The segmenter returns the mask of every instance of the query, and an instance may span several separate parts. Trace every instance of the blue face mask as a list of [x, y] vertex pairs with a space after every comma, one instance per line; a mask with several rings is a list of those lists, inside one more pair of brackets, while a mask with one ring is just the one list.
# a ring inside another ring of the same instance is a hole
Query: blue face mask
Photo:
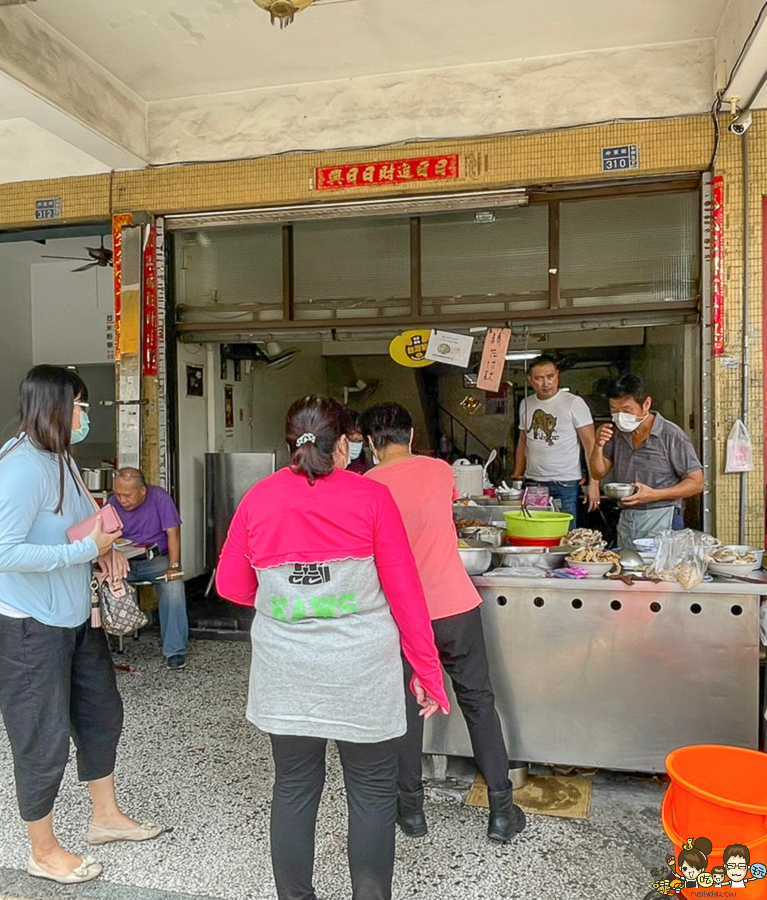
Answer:
[[80, 424], [78, 428], [72, 430], [71, 437], [71, 443], [76, 444], [85, 440], [88, 435], [90, 427], [90, 420], [87, 412], [81, 409], [80, 414]]

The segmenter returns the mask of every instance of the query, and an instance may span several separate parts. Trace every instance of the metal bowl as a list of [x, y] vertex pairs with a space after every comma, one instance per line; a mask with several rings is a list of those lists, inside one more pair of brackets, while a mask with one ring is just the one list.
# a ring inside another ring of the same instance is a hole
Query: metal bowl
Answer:
[[634, 493], [635, 493], [636, 489], [634, 485], [629, 483], [609, 483], [604, 486], [605, 495], [610, 499], [619, 500], [629, 496]]
[[522, 490], [512, 490], [508, 491], [496, 488], [495, 497], [500, 501], [515, 501], [513, 500], [521, 501]]
[[458, 546], [458, 552], [466, 571], [469, 575], [479, 575], [484, 573], [491, 567], [492, 561], [492, 557], [493, 545], [485, 541], [466, 539], [461, 539], [460, 543], [465, 546]]
[[571, 552], [572, 548], [568, 548], [566, 552], [559, 553], [549, 552], [549, 548], [543, 547], [501, 547], [494, 552], [500, 557], [502, 566], [513, 568], [525, 568], [534, 567], [549, 570], [558, 568], [562, 565], [567, 552]]
[[489, 524], [485, 526], [461, 526], [459, 521], [458, 526], [459, 537], [463, 539], [483, 541], [490, 543], [494, 547], [500, 547], [502, 538], [506, 530], [501, 526], [496, 526]]

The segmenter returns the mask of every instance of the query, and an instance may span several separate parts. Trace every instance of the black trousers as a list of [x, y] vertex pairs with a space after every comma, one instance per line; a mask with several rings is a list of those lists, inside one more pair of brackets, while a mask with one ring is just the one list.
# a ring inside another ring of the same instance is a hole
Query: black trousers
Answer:
[[116, 684], [112, 659], [104, 631], [85, 624], [77, 628], [60, 628], [45, 625], [32, 618], [17, 619], [0, 615], [0, 708], [12, 750], [18, 803], [22, 819], [29, 822], [44, 818], [52, 810], [68, 758], [70, 735], [76, 745], [78, 774], [81, 781], [92, 781], [108, 776], [114, 771], [117, 746], [122, 729], [123, 708]]
[[[476, 764], [491, 791], [507, 790], [510, 786], [508, 777], [509, 763], [489, 673], [480, 609], [476, 607], [468, 612], [432, 621], [436, 644], [442, 665], [451, 679], [457, 700], [467, 725]], [[409, 687], [412, 670], [405, 660], [407, 732], [399, 742], [399, 789], [406, 792], [415, 792], [422, 789], [423, 718], [419, 714], [420, 709]]]
[[[397, 794], [397, 739], [376, 743], [337, 742], [342, 764], [348, 804], [348, 855], [354, 900], [390, 900], [394, 861]], [[326, 740], [318, 738], [270, 735], [275, 768], [275, 779], [271, 812], [271, 856], [279, 900], [316, 900], [313, 883], [316, 818], [325, 779]]]

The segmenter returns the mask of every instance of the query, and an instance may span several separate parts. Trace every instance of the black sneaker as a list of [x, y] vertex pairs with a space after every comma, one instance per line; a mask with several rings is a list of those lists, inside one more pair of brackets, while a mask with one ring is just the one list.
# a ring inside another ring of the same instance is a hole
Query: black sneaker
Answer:
[[180, 670], [186, 667], [186, 658], [184, 654], [180, 654], [169, 657], [167, 660], [167, 667], [171, 670]]

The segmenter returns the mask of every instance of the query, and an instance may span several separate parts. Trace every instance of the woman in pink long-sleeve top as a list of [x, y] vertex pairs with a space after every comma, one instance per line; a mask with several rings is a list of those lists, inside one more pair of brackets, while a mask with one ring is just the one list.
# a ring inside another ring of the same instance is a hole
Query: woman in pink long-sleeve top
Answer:
[[218, 564], [216, 584], [220, 595], [240, 604], [257, 606], [252, 632], [253, 648], [247, 718], [270, 735], [275, 768], [271, 823], [271, 853], [279, 900], [316, 900], [312, 880], [315, 821], [324, 782], [326, 741], [337, 741], [344, 773], [349, 809], [348, 850], [354, 900], [388, 900], [391, 896], [397, 792], [397, 740], [406, 730], [401, 652], [415, 671], [410, 687], [426, 717], [449, 708], [424, 595], [402, 520], [388, 488], [333, 466], [336, 459], [348, 457], [344, 410], [335, 401], [312, 396], [297, 401], [287, 414], [286, 437], [292, 454], [291, 465], [255, 485], [244, 497], [234, 517]]

